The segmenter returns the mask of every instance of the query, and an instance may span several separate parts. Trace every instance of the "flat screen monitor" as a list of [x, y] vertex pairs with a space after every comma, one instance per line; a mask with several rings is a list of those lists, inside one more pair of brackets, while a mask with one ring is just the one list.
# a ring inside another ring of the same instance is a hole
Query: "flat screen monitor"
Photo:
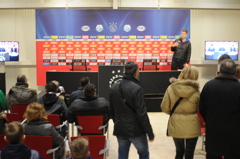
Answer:
[[239, 42], [237, 41], [205, 41], [205, 60], [218, 60], [220, 56], [224, 54], [228, 54], [232, 59], [233, 60], [238, 60], [238, 55], [239, 51], [238, 50]]
[[19, 61], [19, 42], [17, 41], [0, 41], [0, 61]]

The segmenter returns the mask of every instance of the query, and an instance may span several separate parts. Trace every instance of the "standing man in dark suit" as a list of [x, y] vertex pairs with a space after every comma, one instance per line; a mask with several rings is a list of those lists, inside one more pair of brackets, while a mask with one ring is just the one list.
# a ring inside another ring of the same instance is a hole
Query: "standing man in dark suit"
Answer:
[[[122, 81], [114, 84], [111, 88], [109, 96], [110, 106], [110, 111], [111, 117], [114, 122], [114, 130], [113, 134], [117, 137], [119, 147], [118, 148], [118, 159], [128, 159], [129, 149], [132, 143], [136, 148], [140, 159], [149, 159], [148, 141], [152, 142], [154, 140], [154, 136], [153, 132], [148, 116], [145, 102], [144, 101], [144, 95], [142, 87], [139, 85], [139, 81], [137, 79], [139, 75], [139, 69], [137, 64], [132, 61], [128, 61], [125, 65], [125, 74]], [[149, 139], [147, 141], [147, 134]]]
[[230, 59], [226, 59], [221, 63], [220, 68], [220, 74], [214, 79], [206, 83], [201, 93], [200, 98], [200, 112], [203, 117], [205, 121], [206, 127], [206, 159], [222, 159], [222, 155], [226, 159], [240, 159], [240, 152], [239, 154], [240, 146], [240, 88], [240, 84], [235, 76], [236, 68], [234, 61]]
[[182, 30], [182, 37], [180, 38], [175, 40], [173, 45], [171, 47], [171, 51], [175, 52], [174, 53], [172, 59], [172, 64], [171, 68], [172, 70], [183, 69], [184, 66], [190, 62], [191, 52], [191, 43], [187, 37], [188, 33], [188, 31], [186, 30]]

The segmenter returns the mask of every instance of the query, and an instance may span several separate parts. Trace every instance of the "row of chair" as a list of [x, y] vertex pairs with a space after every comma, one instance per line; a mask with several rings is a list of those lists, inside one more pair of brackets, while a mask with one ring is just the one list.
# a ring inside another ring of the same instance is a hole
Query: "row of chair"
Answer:
[[[76, 126], [78, 130], [78, 135], [82, 135], [81, 136], [77, 136], [71, 137], [71, 141], [78, 137], [85, 136], [88, 138], [89, 142], [89, 149], [91, 153], [93, 158], [100, 159], [106, 158], [106, 152], [108, 151], [109, 147], [109, 141], [104, 134], [105, 134], [105, 130], [107, 126], [108, 125], [103, 125], [104, 117], [102, 116], [78, 116], [77, 118], [77, 122]], [[56, 148], [52, 149], [52, 138], [53, 137], [49, 136], [27, 135], [25, 140], [24, 143], [30, 147], [32, 149], [36, 150], [40, 153], [43, 158], [54, 158], [54, 152], [59, 148]], [[23, 119], [23, 115], [26, 111], [27, 105], [13, 105], [12, 107], [13, 113], [6, 113], [8, 122], [17, 121], [22, 121]], [[60, 128], [66, 123], [61, 124], [60, 115], [54, 114], [45, 114], [48, 116], [46, 120], [47, 120], [55, 127], [59, 129]], [[5, 146], [7, 145], [3, 138], [4, 135], [0, 135], [0, 150]], [[66, 145], [68, 145], [68, 141], [66, 139]], [[41, 144], [43, 143], [44, 145]]]
[[[32, 149], [38, 151], [41, 155], [43, 159], [55, 159], [55, 151], [57, 151], [59, 147], [53, 148], [52, 147], [52, 137], [50, 136], [29, 135], [26, 135], [24, 142], [24, 143]], [[89, 149], [91, 153], [93, 159], [102, 159], [105, 157], [105, 153], [108, 151], [109, 147], [109, 142], [104, 135], [97, 135], [95, 136], [85, 136], [83, 137], [87, 137], [89, 142]], [[0, 150], [5, 146], [9, 144], [4, 140], [4, 135], [0, 135]], [[84, 136], [74, 136], [76, 137], [71, 137], [71, 141], [73, 141], [75, 139]], [[68, 141], [66, 141], [66, 145], [68, 145]], [[68, 150], [69, 152], [69, 148], [67, 148]]]
[[[72, 69], [69, 70], [74, 71], [88, 71], [91, 69], [87, 67], [88, 63], [87, 64], [86, 59], [73, 59], [72, 62]], [[158, 65], [157, 59], [144, 59], [143, 62], [141, 70], [143, 71], [147, 70], [149, 71], [158, 70], [159, 68], [157, 67]], [[111, 61], [111, 65], [124, 65], [127, 61], [128, 60], [120, 59], [112, 59]]]

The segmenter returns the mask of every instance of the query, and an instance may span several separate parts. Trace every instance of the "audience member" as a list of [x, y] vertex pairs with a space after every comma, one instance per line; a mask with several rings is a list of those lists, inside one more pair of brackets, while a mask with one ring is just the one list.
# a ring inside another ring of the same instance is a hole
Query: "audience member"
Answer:
[[105, 98], [96, 96], [96, 88], [94, 84], [89, 84], [85, 86], [84, 90], [84, 94], [85, 98], [79, 99], [74, 100], [70, 106], [67, 112], [67, 121], [71, 123], [76, 122], [76, 117], [82, 115], [103, 115], [104, 117], [104, 124], [108, 124], [109, 118], [110, 118], [109, 111], [109, 103]]
[[[184, 154], [186, 159], [193, 159], [194, 153], [198, 138], [200, 135], [200, 126], [199, 119], [197, 114], [199, 103], [200, 97], [199, 84], [196, 80], [198, 79], [198, 70], [193, 66], [185, 66], [183, 70], [179, 76], [178, 79], [174, 78], [170, 78], [171, 85], [167, 89], [164, 96], [161, 106], [162, 111], [168, 114], [173, 110], [173, 113], [169, 120], [168, 125], [168, 132], [169, 136], [172, 136], [175, 144], [176, 150], [176, 154], [175, 159], [183, 159]], [[173, 108], [176, 102], [178, 102], [178, 105], [174, 111]], [[179, 103], [180, 97], [182, 98]]]
[[128, 158], [129, 150], [131, 143], [135, 146], [139, 155], [139, 158], [144, 159], [148, 159], [149, 155], [148, 144], [146, 134], [148, 135], [150, 141], [154, 141], [154, 136], [150, 122], [148, 117], [147, 112], [146, 106], [144, 100], [144, 95], [142, 87], [139, 85], [139, 81], [137, 79], [139, 75], [139, 68], [137, 64], [133, 61], [129, 61], [124, 65], [125, 70], [125, 74], [122, 81], [116, 83], [111, 87], [109, 96], [110, 106], [110, 111], [114, 124], [114, 130], [113, 134], [117, 136], [118, 144], [119, 145], [118, 150], [118, 154], [119, 158], [126, 159]]
[[89, 144], [88, 140], [84, 137], [80, 137], [74, 140], [70, 143], [70, 151], [69, 153], [71, 157], [70, 159], [92, 159], [91, 155], [90, 154], [89, 148]]
[[220, 64], [226, 59], [231, 59], [231, 58], [228, 54], [224, 54], [220, 56], [218, 60], [218, 64]]
[[41, 158], [40, 154], [36, 151], [31, 149], [23, 143], [25, 138], [23, 125], [18, 122], [13, 122], [9, 124], [8, 124], [5, 130], [6, 134], [6, 135], [4, 138], [9, 144], [2, 149], [0, 157], [2, 159], [41, 159]]
[[218, 70], [217, 74], [219, 74], [220, 66], [223, 60], [224, 61], [226, 59], [231, 59], [231, 58], [228, 54], [224, 54], [220, 56], [218, 60], [218, 66], [217, 70]]
[[15, 86], [14, 86], [10, 89], [8, 94], [7, 97], [7, 106], [10, 111], [12, 111], [12, 105], [21, 104], [29, 104], [37, 101], [37, 91], [35, 89], [31, 89], [27, 87], [29, 86], [27, 82], [28, 80], [25, 75], [19, 75], [17, 78], [17, 82]]
[[2, 112], [0, 112], [0, 134], [6, 134], [4, 132], [7, 122], [6, 118], [6, 114]]
[[240, 84], [235, 76], [236, 71], [236, 67], [234, 61], [230, 59], [226, 59], [221, 63], [220, 68], [220, 74], [213, 79], [206, 83], [201, 93], [200, 98], [200, 112], [205, 121], [206, 129], [206, 159], [221, 159], [223, 155], [225, 159], [240, 159], [239, 149], [240, 151], [240, 99]]
[[3, 92], [0, 90], [0, 112], [6, 110], [7, 110], [6, 102], [6, 98]]
[[72, 102], [76, 99], [84, 98], [85, 97], [83, 91], [85, 86], [90, 83], [90, 81], [89, 77], [85, 76], [85, 77], [80, 78], [80, 87], [75, 91], [71, 93], [68, 103], [68, 106], [70, 106]]
[[[60, 86], [60, 83], [58, 81], [54, 80], [50, 82], [53, 82], [56, 86], [57, 88], [56, 93], [58, 93], [58, 95], [57, 96], [62, 99], [65, 100], [65, 90], [63, 86]], [[61, 87], [61, 88], [60, 89], [60, 87]]]
[[236, 71], [235, 75], [240, 83], [240, 66], [238, 66], [236, 67]]
[[45, 114], [59, 114], [61, 117], [62, 121], [66, 120], [66, 117], [67, 107], [64, 100], [56, 95], [56, 93], [58, 90], [58, 88], [55, 83], [49, 81], [45, 87], [46, 91], [46, 94], [41, 97], [37, 100], [37, 102], [43, 105], [45, 110]]
[[28, 135], [37, 135], [48, 136], [52, 136], [53, 145], [53, 149], [59, 146], [61, 147], [56, 151], [56, 159], [57, 159], [61, 158], [64, 154], [64, 140], [62, 136], [56, 131], [52, 124], [47, 121], [45, 121], [46, 117], [44, 114], [45, 112], [44, 108], [41, 104], [34, 102], [30, 104], [29, 104], [24, 115], [24, 116], [27, 120], [27, 122], [25, 125], [25, 134]]

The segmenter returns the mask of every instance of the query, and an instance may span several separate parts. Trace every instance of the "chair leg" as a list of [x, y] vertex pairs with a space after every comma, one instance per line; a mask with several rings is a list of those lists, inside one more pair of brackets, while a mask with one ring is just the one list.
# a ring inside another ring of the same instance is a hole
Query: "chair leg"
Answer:
[[74, 124], [76, 123], [72, 123], [72, 136], [74, 136]]
[[202, 150], [204, 150], [204, 135], [202, 133]]

